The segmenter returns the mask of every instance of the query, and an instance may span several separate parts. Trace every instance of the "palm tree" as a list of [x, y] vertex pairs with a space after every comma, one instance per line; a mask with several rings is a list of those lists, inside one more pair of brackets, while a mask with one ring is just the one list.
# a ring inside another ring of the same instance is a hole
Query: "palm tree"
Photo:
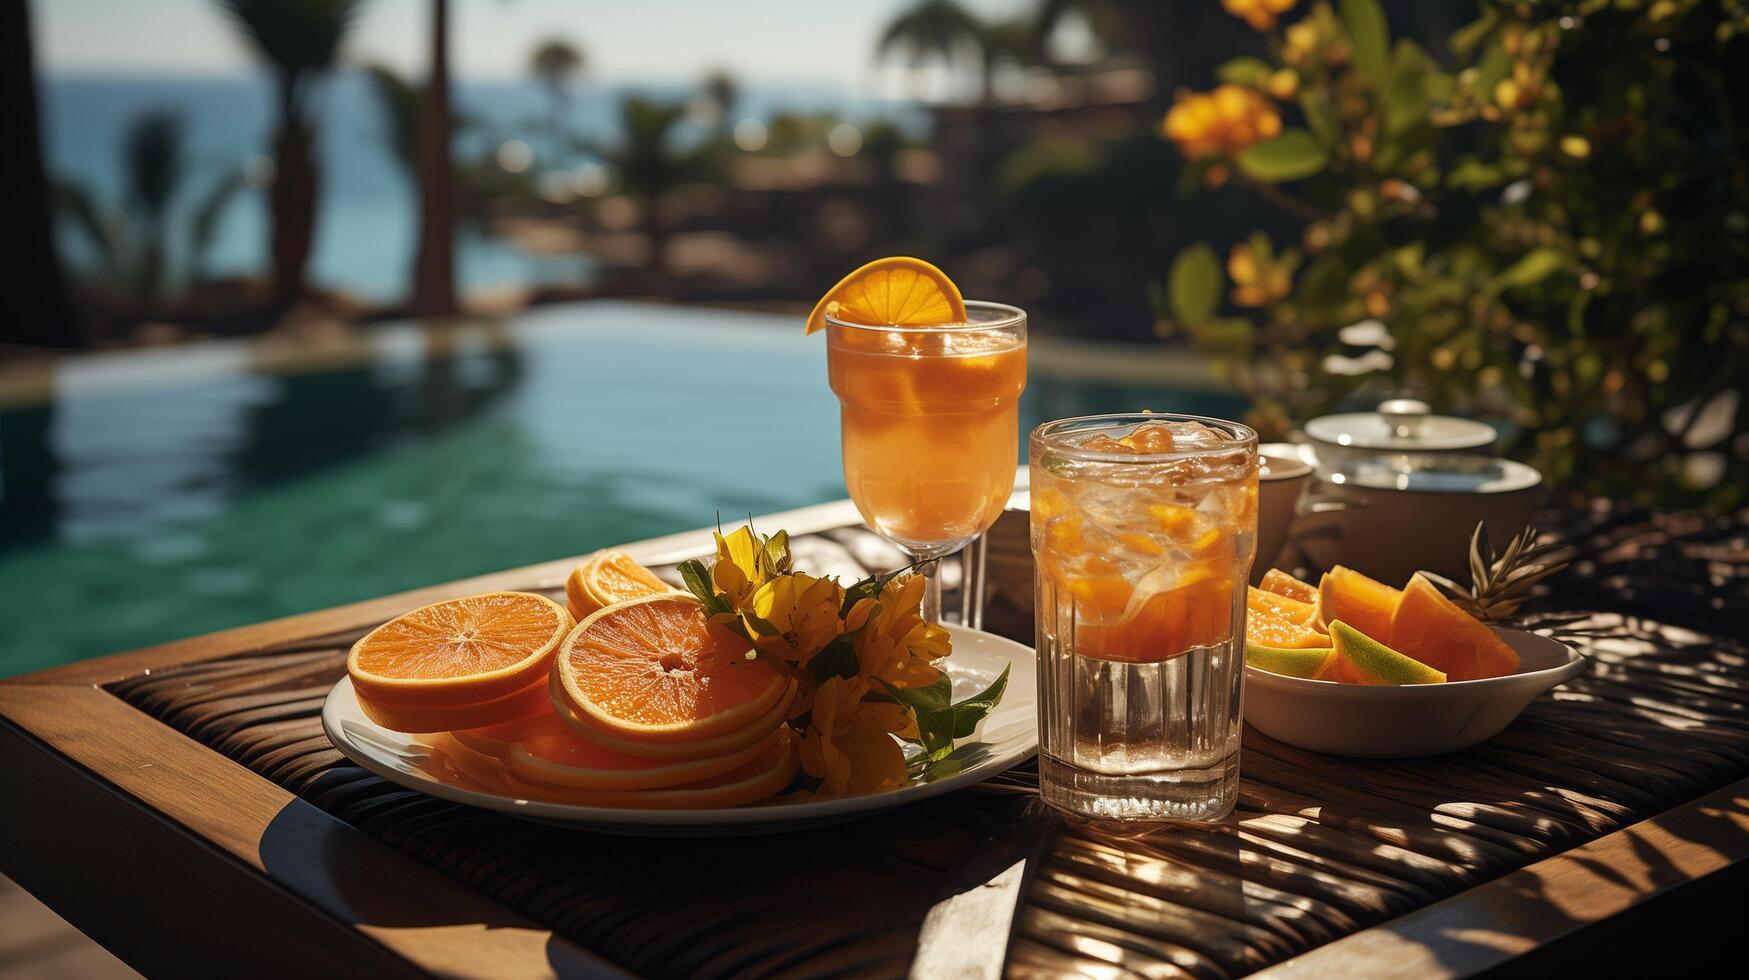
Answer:
[[424, 89], [418, 136], [419, 240], [414, 269], [413, 310], [419, 316], [450, 316], [458, 311], [455, 283], [455, 217], [457, 197], [451, 153], [451, 123], [448, 52], [448, 0], [432, 0], [428, 82]]
[[364, 71], [376, 95], [387, 129], [385, 141], [393, 159], [409, 175], [417, 175], [419, 144], [418, 136], [422, 94], [419, 87], [388, 68], [380, 65], [370, 65]]
[[677, 186], [709, 178], [714, 168], [713, 147], [708, 143], [689, 150], [677, 150], [672, 144], [673, 129], [687, 114], [684, 103], [660, 103], [637, 96], [626, 96], [621, 105], [622, 141], [602, 154], [619, 172], [622, 189], [640, 200], [649, 248], [646, 269], [657, 276], [666, 274], [667, 225], [661, 210], [664, 200]]
[[712, 69], [706, 73], [702, 83], [702, 89], [715, 114], [715, 124], [720, 134], [732, 127], [733, 121], [731, 117], [732, 111], [739, 97], [739, 86], [733, 75], [723, 69]]
[[[123, 184], [122, 200], [112, 208], [103, 207], [88, 189], [76, 183], [63, 183], [55, 189], [55, 206], [83, 234], [97, 260], [99, 276], [127, 288], [141, 312], [150, 316], [162, 294], [173, 246], [170, 220], [174, 203], [188, 181], [183, 120], [174, 110], [156, 109], [135, 118], [124, 135], [120, 162]], [[212, 184], [191, 213], [186, 231], [190, 275], [196, 274], [228, 204], [246, 184], [240, 168], [228, 167]]]
[[147, 301], [155, 299], [162, 284], [168, 249], [168, 215], [171, 201], [184, 177], [185, 166], [182, 154], [184, 131], [182, 117], [171, 111], [159, 111], [142, 116], [126, 134], [123, 151], [126, 162], [127, 185], [124, 207], [137, 232], [134, 274], [138, 277], [134, 287], [136, 295]]
[[[11, 246], [0, 247], [0, 254], [10, 255], [7, 297], [8, 315], [0, 320], [0, 342], [74, 348], [82, 343], [65, 290], [65, 277], [54, 241], [50, 213], [51, 193], [43, 162], [29, 4], [9, 3], [0, 6], [0, 147], [0, 170], [9, 200], [7, 220], [0, 224], [0, 243], [11, 241]], [[12, 480], [0, 492], [0, 505], [7, 505], [11, 496], [31, 492], [32, 481]], [[3, 440], [10, 456], [14, 442]], [[0, 529], [9, 525], [0, 519]]]
[[[904, 51], [914, 66], [936, 57], [951, 68], [959, 63], [959, 55], [966, 47], [979, 45], [983, 36], [983, 25], [976, 17], [951, 0], [920, 0], [899, 15], [886, 27], [877, 45], [877, 56], [884, 57], [896, 51]], [[988, 80], [986, 72], [983, 100], [989, 101]]]
[[269, 195], [271, 222], [270, 243], [276, 307], [284, 308], [297, 300], [305, 291], [304, 277], [314, 237], [315, 206], [319, 173], [314, 154], [316, 123], [311, 104], [313, 86], [335, 63], [338, 50], [359, 6], [359, 0], [221, 0], [234, 22], [272, 72], [278, 118], [272, 144], [277, 173]]
[[550, 100], [548, 124], [549, 149], [552, 155], [549, 167], [561, 167], [564, 148], [564, 115], [569, 97], [568, 87], [572, 79], [583, 70], [584, 56], [577, 46], [563, 39], [551, 38], [538, 45], [530, 56], [530, 70], [547, 92]]

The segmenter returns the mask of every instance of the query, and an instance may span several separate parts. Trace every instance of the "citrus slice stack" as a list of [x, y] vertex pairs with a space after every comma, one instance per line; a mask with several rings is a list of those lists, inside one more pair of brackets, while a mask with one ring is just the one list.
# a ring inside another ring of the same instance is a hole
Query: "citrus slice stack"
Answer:
[[571, 614], [580, 620], [599, 609], [620, 601], [673, 591], [670, 586], [624, 552], [606, 549], [592, 555], [573, 570], [565, 584], [566, 597]]
[[397, 732], [426, 733], [478, 728], [547, 711], [547, 681], [553, 658], [575, 621], [566, 608], [540, 595], [516, 592], [494, 592], [424, 606], [388, 622], [360, 638], [349, 651], [347, 669], [363, 712], [375, 723]]
[[795, 741], [786, 723], [796, 686], [765, 662], [749, 658], [747, 641], [707, 621], [696, 599], [672, 592], [618, 602], [592, 613], [563, 639], [548, 684], [552, 714], [457, 736], [470, 749], [501, 758], [514, 775], [528, 782], [571, 791], [570, 799], [613, 805], [660, 808], [733, 806], [761, 799], [785, 788], [796, 773]]
[[670, 757], [715, 755], [723, 744], [773, 730], [782, 720], [778, 707], [791, 693], [792, 683], [765, 662], [749, 658], [746, 640], [707, 621], [697, 601], [686, 594], [672, 593], [615, 603], [589, 616], [566, 637], [554, 663], [553, 693], [558, 715], [592, 741], [641, 754]]
[[940, 269], [923, 260], [907, 257], [886, 257], [863, 265], [838, 282], [819, 301], [808, 317], [806, 331], [809, 335], [825, 327], [828, 314], [844, 322], [876, 326], [934, 325], [966, 322], [966, 309], [960, 291]]

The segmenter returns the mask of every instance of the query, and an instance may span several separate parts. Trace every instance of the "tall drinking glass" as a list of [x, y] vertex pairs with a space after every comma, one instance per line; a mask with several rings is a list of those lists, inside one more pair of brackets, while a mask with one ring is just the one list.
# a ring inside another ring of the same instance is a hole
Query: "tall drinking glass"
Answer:
[[1054, 421], [1035, 428], [1030, 437], [1031, 543], [1035, 555], [1041, 792], [1051, 805], [1083, 816], [1114, 819], [1217, 819], [1232, 809], [1237, 793], [1246, 587], [1255, 547], [1258, 483], [1257, 434], [1241, 424], [1189, 416], [1141, 414], [1097, 416]]
[[[1012, 492], [1018, 454], [1018, 402], [1026, 381], [1027, 315], [1018, 308], [996, 303], [966, 302], [966, 323], [919, 326], [868, 326], [827, 318], [829, 381], [841, 404], [842, 450], [847, 490], [866, 523], [916, 560], [935, 560], [960, 550], [995, 523]], [[928, 622], [940, 622], [940, 583], [933, 562], [923, 568], [928, 581], [922, 609]]]

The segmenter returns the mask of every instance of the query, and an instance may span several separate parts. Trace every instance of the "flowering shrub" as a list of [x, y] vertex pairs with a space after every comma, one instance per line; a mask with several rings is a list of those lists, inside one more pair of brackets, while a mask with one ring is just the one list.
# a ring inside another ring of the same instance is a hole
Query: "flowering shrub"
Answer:
[[[905, 784], [914, 769], [925, 772], [951, 754], [955, 738], [970, 736], [978, 721], [999, 703], [1007, 683], [1007, 670], [986, 691], [958, 703], [951, 702], [951, 680], [938, 664], [952, 652], [949, 631], [922, 620], [923, 579], [908, 569], [842, 587], [834, 580], [794, 571], [786, 532], [762, 537], [749, 525], [716, 537], [717, 555], [713, 566], [694, 559], [679, 566], [688, 590], [699, 599], [711, 621], [746, 638], [754, 655], [797, 682], [796, 715], [790, 722], [801, 734], [800, 760], [804, 770], [827, 793], [856, 793]], [[909, 763], [894, 734], [918, 744], [921, 751]]]
[[1253, 402], [1251, 421], [1269, 435], [1337, 406], [1400, 392], [1504, 424], [1507, 450], [1574, 490], [1728, 508], [1743, 499], [1749, 466], [1749, 408], [1741, 397], [1749, 328], [1749, 3], [1738, 0], [1554, 0], [1480, 3], [1480, 18], [1449, 38], [1449, 61], [1391, 33], [1377, 0], [1308, 3], [1291, 23], [1293, 3], [1223, 0], [1226, 9], [1268, 35], [1269, 58], [1235, 58], [1219, 67], [1214, 92], [1181, 94], [1162, 124], [1188, 163], [1188, 187], [1233, 183], [1274, 203], [1301, 223], [1298, 241], [1276, 242], [1257, 232], [1222, 256], [1205, 244], [1180, 253], [1156, 297], [1162, 333], [1189, 336]]

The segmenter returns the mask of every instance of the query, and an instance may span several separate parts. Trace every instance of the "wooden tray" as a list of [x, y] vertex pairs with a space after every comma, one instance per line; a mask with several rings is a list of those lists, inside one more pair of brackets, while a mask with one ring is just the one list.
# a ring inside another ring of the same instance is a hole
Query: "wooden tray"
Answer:
[[[463, 807], [397, 788], [345, 762], [323, 737], [316, 716], [353, 637], [416, 604], [493, 587], [556, 592], [570, 562], [543, 565], [50, 670], [0, 684], [0, 868], [145, 973], [570, 975], [731, 976], [904, 975], [932, 910], [1017, 854], [1030, 871], [1007, 960], [1009, 973], [1222, 977], [1261, 971], [1300, 975], [1459, 975], [1501, 965], [1690, 882], [1742, 867], [1749, 850], [1749, 662], [1742, 523], [1604, 512], [1565, 516], [1576, 558], [1549, 623], [1595, 659], [1594, 671], [1535, 704], [1499, 738], [1455, 757], [1387, 763], [1344, 761], [1294, 750], [1246, 730], [1240, 809], [1221, 825], [1141, 829], [1062, 824], [1036, 802], [1030, 766], [993, 783], [858, 823], [741, 841], [642, 841], [577, 834]], [[801, 532], [800, 560], [828, 572], [882, 567], [894, 557], [841, 503], [760, 520]], [[1031, 570], [1023, 514], [1008, 514], [992, 536], [989, 629], [1031, 642]], [[695, 533], [643, 543], [630, 550], [658, 566], [701, 551], [707, 539]], [[948, 937], [968, 948], [1009, 941], [1004, 929]], [[940, 950], [939, 912], [926, 941], [926, 956]]]

